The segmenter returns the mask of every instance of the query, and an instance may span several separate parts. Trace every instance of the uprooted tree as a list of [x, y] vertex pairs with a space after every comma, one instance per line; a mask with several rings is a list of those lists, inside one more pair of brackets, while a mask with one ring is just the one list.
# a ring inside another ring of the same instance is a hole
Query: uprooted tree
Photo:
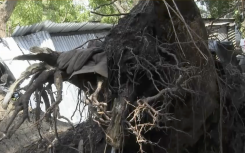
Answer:
[[[10, 88], [3, 102], [3, 108], [7, 107], [9, 100], [15, 90], [25, 90], [24, 94], [14, 103], [15, 111], [4, 133], [4, 138], [11, 136], [28, 117], [28, 102], [31, 95], [36, 92], [37, 98], [37, 111], [42, 97], [46, 107], [46, 115], [41, 117], [36, 111], [36, 123], [40, 123], [44, 118], [56, 120], [60, 116], [57, 107], [62, 99], [62, 81], [69, 81], [81, 89], [86, 94], [85, 104], [89, 105], [90, 119], [98, 124], [104, 132], [107, 144], [117, 150], [124, 150], [121, 152], [167, 152], [171, 153], [178, 152], [229, 152], [242, 151], [242, 136], [238, 135], [243, 131], [242, 126], [244, 121], [239, 114], [243, 110], [242, 103], [244, 99], [243, 91], [244, 87], [244, 80], [238, 67], [228, 63], [221, 63], [214, 58], [208, 50], [207, 41], [208, 37], [198, 9], [193, 0], [184, 1], [180, 0], [157, 0], [153, 1], [147, 0], [141, 0], [131, 11], [129, 15], [120, 20], [117, 26], [113, 28], [102, 44], [92, 44], [86, 49], [79, 48], [71, 51], [62, 53], [53, 51], [48, 48], [42, 48], [34, 47], [30, 49], [33, 54], [18, 56], [14, 60], [38, 60], [42, 62], [30, 66]], [[23, 118], [18, 124], [12, 125], [13, 119], [23, 109]], [[30, 83], [25, 88], [19, 89], [20, 82], [32, 76]], [[50, 87], [53, 83], [56, 88], [56, 99]], [[233, 146], [235, 141], [239, 142], [236, 147]], [[58, 133], [56, 137], [59, 143]]]

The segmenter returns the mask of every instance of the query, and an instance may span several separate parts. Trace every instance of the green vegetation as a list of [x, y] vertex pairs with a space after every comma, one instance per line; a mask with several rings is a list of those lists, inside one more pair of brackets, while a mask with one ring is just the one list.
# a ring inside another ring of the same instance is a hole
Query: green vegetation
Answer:
[[89, 11], [91, 10], [98, 13], [107, 15], [125, 13], [129, 12], [132, 7], [136, 4], [137, 0], [124, 0], [120, 1], [96, 0], [89, 0], [89, 3], [90, 10], [89, 10], [82, 5], [74, 5], [73, 0], [19, 0], [15, 9], [10, 18], [8, 22], [8, 27], [7, 29], [8, 33], [12, 33], [16, 26], [20, 26], [29, 25], [37, 23], [48, 20], [59, 23], [66, 22], [79, 22], [94, 21], [106, 23], [117, 23], [120, 16], [103, 16], [91, 13]]
[[[101, 14], [108, 15], [113, 14], [128, 13], [133, 7], [133, 6], [137, 4], [137, 0], [122, 0], [118, 1], [114, 0], [109, 1], [107, 0], [89, 0], [89, 2], [90, 8], [96, 12], [98, 12]], [[91, 17], [96, 21], [98, 21], [106, 23], [117, 23], [120, 16], [106, 16], [96, 15], [96, 14]]]
[[210, 12], [212, 18], [218, 18], [225, 15], [225, 14], [230, 13], [229, 10], [233, 8], [234, 8], [234, 7], [236, 3], [236, 1], [234, 0], [205, 0], [205, 1], [207, 5], [207, 7]]
[[47, 20], [48, 20], [59, 23], [64, 22], [79, 22], [88, 21], [89, 15], [89, 11], [86, 10], [83, 6], [79, 5], [74, 5], [72, 1], [73, 0], [22, 0], [18, 1], [17, 5], [8, 22], [8, 29], [10, 33], [13, 31], [16, 26], [21, 25], [19, 26], [29, 25], [41, 22]]
[[244, 38], [245, 36], [245, 25], [244, 20], [241, 15], [242, 14], [241, 5], [238, 3], [241, 1], [235, 0], [203, 0], [206, 2], [207, 6], [208, 9], [210, 13], [212, 18], [221, 18], [228, 14], [234, 18], [235, 18], [235, 21], [241, 32]]
[[[105, 23], [110, 23], [114, 24], [118, 22], [120, 15], [116, 15], [114, 14], [127, 13], [131, 10], [134, 5], [136, 5], [138, 0], [89, 0], [89, 9], [87, 9], [82, 5], [75, 5], [72, 0], [19, 0], [16, 7], [9, 20], [7, 29], [8, 33], [12, 33], [16, 26], [20, 26], [29, 25], [37, 23], [48, 20], [59, 23], [66, 22], [80, 22], [93, 21]], [[212, 18], [217, 18], [223, 16], [228, 13], [233, 13], [237, 23], [241, 25], [242, 21], [240, 16], [240, 12], [236, 6], [238, 1], [232, 0], [228, 1], [220, 0], [203, 0], [206, 4]], [[201, 13], [206, 14], [205, 10], [200, 9]], [[89, 12], [91, 11], [96, 12], [102, 15], [100, 15]], [[115, 15], [109, 16], [111, 14]]]

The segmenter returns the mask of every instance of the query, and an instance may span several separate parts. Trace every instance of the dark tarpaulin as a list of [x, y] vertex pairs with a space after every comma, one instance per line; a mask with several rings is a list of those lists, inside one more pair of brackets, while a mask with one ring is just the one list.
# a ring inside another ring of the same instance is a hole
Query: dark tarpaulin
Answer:
[[108, 77], [107, 63], [107, 59], [106, 54], [101, 47], [100, 47], [102, 43], [98, 41], [92, 41], [88, 43], [88, 48], [86, 49], [79, 48], [68, 52], [64, 52], [59, 56], [58, 61], [58, 65], [59, 69], [67, 70], [65, 71], [69, 74], [71, 74], [70, 79], [74, 76], [80, 74], [85, 74], [92, 73], [92, 74], [96, 73], [106, 78]]

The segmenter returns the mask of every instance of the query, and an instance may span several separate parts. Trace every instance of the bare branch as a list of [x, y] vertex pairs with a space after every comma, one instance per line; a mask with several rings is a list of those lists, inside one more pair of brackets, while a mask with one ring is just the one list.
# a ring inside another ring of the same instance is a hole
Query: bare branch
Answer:
[[118, 0], [116, 0], [112, 1], [113, 2], [103, 4], [95, 8], [94, 11], [102, 7], [106, 6], [111, 5], [117, 1]]
[[117, 16], [128, 15], [130, 13], [124, 13], [116, 14], [112, 14], [106, 15], [108, 14], [102, 14], [97, 12], [91, 11], [91, 13], [102, 16]]

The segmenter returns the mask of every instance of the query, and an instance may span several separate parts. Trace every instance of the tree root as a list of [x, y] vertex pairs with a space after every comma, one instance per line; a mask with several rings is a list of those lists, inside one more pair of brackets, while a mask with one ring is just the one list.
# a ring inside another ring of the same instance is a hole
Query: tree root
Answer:
[[10, 86], [9, 91], [4, 98], [4, 100], [2, 104], [2, 106], [5, 110], [6, 108], [7, 110], [8, 104], [13, 94], [18, 87], [19, 87], [20, 83], [22, 83], [25, 79], [34, 74], [45, 69], [45, 64], [43, 63], [36, 63], [38, 64], [34, 64], [30, 66], [23, 72], [18, 80], [17, 80]]
[[[4, 108], [7, 108], [8, 104], [13, 93], [17, 90], [19, 91], [24, 90], [25, 92], [14, 104], [15, 108], [14, 112], [9, 121], [2, 135], [3, 135], [2, 139], [6, 138], [11, 137], [16, 130], [21, 126], [23, 122], [27, 119], [29, 120], [28, 111], [28, 107], [29, 100], [32, 94], [35, 93], [37, 109], [36, 107], [35, 117], [37, 129], [40, 130], [40, 123], [45, 117], [48, 122], [52, 120], [54, 121], [55, 136], [57, 141], [59, 142], [59, 139], [57, 129], [57, 119], [64, 119], [74, 128], [70, 120], [60, 114], [59, 109], [59, 104], [62, 100], [62, 96], [63, 80], [62, 72], [57, 68], [50, 65], [49, 66], [50, 62], [45, 63], [41, 62], [43, 63], [34, 64], [27, 68], [25, 72], [22, 73], [20, 78], [15, 81], [11, 86], [10, 89], [5, 98], [3, 105]], [[104, 78], [98, 77], [97, 87], [93, 94], [92, 94], [86, 99], [86, 103], [96, 109], [96, 111], [92, 113], [95, 118], [108, 124], [110, 120], [110, 112], [106, 111], [107, 104], [104, 102], [99, 102], [98, 97], [101, 90]], [[37, 59], [43, 62], [43, 53], [46, 57], [48, 54], [52, 54], [59, 55], [52, 51], [48, 53], [47, 48], [41, 48], [37, 47], [33, 50], [37, 50], [37, 54], [28, 56], [25, 55], [14, 58], [20, 60]], [[45, 106], [46, 111], [44, 116], [40, 117], [40, 109], [41, 98], [43, 98]], [[14, 120], [18, 114], [23, 109], [23, 116], [21, 120], [19, 120], [17, 124], [12, 126]], [[30, 76], [32, 77], [28, 85], [22, 88], [18, 89], [21, 83]], [[57, 90], [56, 93], [56, 97], [54, 97], [51, 85], [54, 84]], [[40, 139], [42, 139], [42, 137], [39, 130]], [[50, 118], [53, 112], [53, 119]], [[46, 82], [49, 85], [45, 86]], [[42, 56], [38, 57], [41, 53]]]
[[[43, 71], [31, 85], [27, 90], [24, 95], [23, 95], [16, 101], [15, 106], [16, 107], [14, 113], [11, 118], [9, 122], [6, 127], [5, 131], [4, 131], [8, 137], [12, 136], [13, 133], [20, 127], [23, 122], [27, 119], [29, 120], [28, 113], [28, 107], [29, 100], [33, 92], [35, 92], [40, 86], [41, 85], [45, 83], [49, 77], [53, 75], [54, 71], [54, 68], [53, 70], [47, 70]], [[9, 128], [13, 122], [15, 118], [17, 115], [22, 109], [23, 111], [23, 116], [22, 120], [19, 120], [21, 121], [10, 129], [12, 130], [9, 130]]]

